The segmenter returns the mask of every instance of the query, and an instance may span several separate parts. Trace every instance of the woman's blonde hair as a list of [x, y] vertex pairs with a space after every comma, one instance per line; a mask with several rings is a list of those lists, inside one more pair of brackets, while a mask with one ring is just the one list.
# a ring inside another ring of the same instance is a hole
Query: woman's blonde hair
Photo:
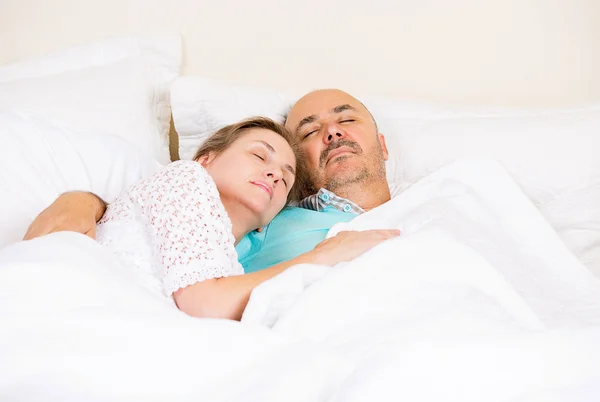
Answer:
[[213, 153], [217, 155], [223, 152], [242, 135], [247, 131], [251, 129], [265, 129], [276, 133], [283, 137], [290, 146], [296, 158], [296, 173], [295, 182], [288, 196], [288, 202], [298, 201], [304, 192], [301, 188], [305, 186], [307, 178], [304, 156], [294, 135], [282, 125], [267, 117], [252, 117], [234, 124], [228, 125], [218, 130], [205, 141], [196, 152], [194, 156], [194, 160], [198, 160], [204, 156]]

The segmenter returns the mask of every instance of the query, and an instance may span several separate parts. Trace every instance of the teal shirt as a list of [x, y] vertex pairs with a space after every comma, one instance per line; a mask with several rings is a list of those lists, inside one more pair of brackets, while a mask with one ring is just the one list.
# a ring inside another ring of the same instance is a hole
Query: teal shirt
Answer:
[[321, 211], [316, 211], [308, 209], [295, 207], [288, 207], [281, 211], [261, 233], [253, 231], [243, 238], [236, 247], [239, 261], [244, 268], [245, 273], [251, 273], [291, 259], [312, 249], [319, 243], [324, 240], [330, 228], [338, 222], [347, 222], [358, 216], [353, 213], [342, 212], [330, 206], [328, 206]]

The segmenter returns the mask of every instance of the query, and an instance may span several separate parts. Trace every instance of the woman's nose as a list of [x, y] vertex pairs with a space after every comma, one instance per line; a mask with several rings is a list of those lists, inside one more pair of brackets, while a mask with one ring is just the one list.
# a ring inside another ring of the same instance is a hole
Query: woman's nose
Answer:
[[281, 179], [283, 174], [281, 170], [282, 169], [277, 169], [273, 168], [275, 169], [270, 169], [265, 172], [267, 178], [271, 179], [275, 183], [276, 183]]

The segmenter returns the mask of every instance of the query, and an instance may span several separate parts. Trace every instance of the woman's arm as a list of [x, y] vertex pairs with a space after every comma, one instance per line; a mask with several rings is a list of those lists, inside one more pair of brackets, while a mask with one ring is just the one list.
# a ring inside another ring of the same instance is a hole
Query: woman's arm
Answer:
[[93, 193], [80, 191], [62, 193], [52, 204], [38, 215], [29, 227], [23, 239], [28, 240], [51, 233], [61, 231], [72, 231], [85, 234], [95, 239], [96, 231], [96, 222], [100, 220], [106, 209], [106, 203], [99, 197]]
[[260, 284], [282, 272], [288, 268], [297, 264], [308, 263], [331, 265], [357, 257], [378, 244], [388, 239], [398, 236], [400, 232], [396, 230], [372, 230], [359, 232], [341, 232], [334, 237], [323, 241], [312, 250], [293, 259], [276, 265], [266, 269], [248, 274], [205, 280], [178, 290], [173, 295], [179, 309], [192, 316], [199, 317], [224, 318], [240, 320], [253, 289]]
[[294, 265], [305, 263], [312, 263], [314, 258], [309, 252], [288, 261], [276, 265], [266, 269], [248, 274], [205, 280], [178, 290], [173, 295], [179, 309], [191, 316], [205, 318], [226, 318], [236, 320], [240, 320], [247, 304], [252, 290], [257, 286]]

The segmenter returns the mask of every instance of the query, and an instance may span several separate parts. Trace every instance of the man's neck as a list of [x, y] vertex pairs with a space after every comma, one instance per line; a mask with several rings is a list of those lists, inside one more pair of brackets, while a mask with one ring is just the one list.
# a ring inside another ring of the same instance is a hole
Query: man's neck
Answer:
[[350, 200], [366, 211], [377, 207], [390, 200], [391, 196], [387, 182], [383, 183], [372, 183], [371, 185], [367, 185], [363, 182], [344, 186], [344, 187], [333, 192], [338, 196]]

